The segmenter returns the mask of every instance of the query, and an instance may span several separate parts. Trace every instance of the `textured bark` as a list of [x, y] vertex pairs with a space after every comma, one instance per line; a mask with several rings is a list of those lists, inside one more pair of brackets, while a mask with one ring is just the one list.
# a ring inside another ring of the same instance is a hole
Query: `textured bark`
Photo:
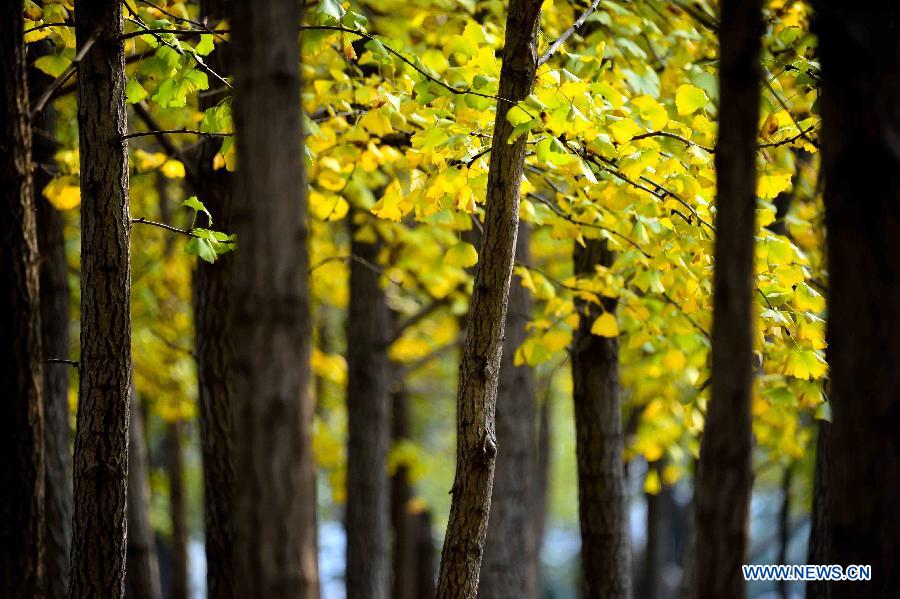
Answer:
[[[380, 245], [355, 240], [351, 241], [351, 253], [366, 261], [351, 261], [347, 338], [348, 377], [347, 392], [348, 439], [346, 528], [347, 534], [346, 590], [348, 599], [388, 599], [390, 586], [390, 497], [386, 462], [391, 432], [389, 383], [388, 338], [391, 328], [387, 300], [379, 282], [380, 274], [368, 265], [377, 263]], [[351, 237], [356, 230], [351, 214]]]
[[[813, 482], [813, 495], [810, 519], [811, 525], [808, 542], [807, 557], [806, 563], [817, 565], [828, 565], [828, 558], [830, 539], [827, 494], [829, 457], [828, 456], [828, 433], [830, 425], [827, 421], [821, 420], [818, 425], [818, 430]], [[806, 586], [806, 599], [831, 599], [830, 591], [831, 585], [826, 581], [807, 581]]]
[[165, 444], [166, 456], [166, 467], [169, 483], [169, 498], [172, 533], [170, 545], [172, 569], [171, 581], [167, 598], [172, 599], [187, 599], [188, 593], [188, 532], [187, 528], [185, 495], [182, 434], [182, 427], [180, 422], [176, 421], [167, 424]]
[[[44, 441], [45, 457], [45, 579], [47, 596], [54, 599], [65, 597], [68, 590], [72, 518], [72, 458], [70, 448], [69, 402], [68, 397], [70, 366], [62, 364], [43, 364]], [[67, 358], [69, 351], [69, 293], [63, 215], [39, 194], [52, 179], [56, 148], [53, 140], [55, 115], [52, 105], [48, 106], [32, 119], [35, 202], [38, 246], [40, 253], [40, 298], [42, 347], [45, 358]], [[31, 66], [28, 77], [32, 96], [36, 95], [51, 79]], [[31, 46], [46, 54], [47, 47], [39, 42]]]
[[829, 433], [827, 490], [830, 540], [827, 563], [872, 565], [872, 581], [863, 583], [834, 583], [832, 590], [834, 597], [900, 597], [900, 512], [897, 508], [900, 491], [900, 373], [897, 363], [900, 347], [900, 190], [900, 4], [890, 0], [874, 0], [866, 3], [818, 2], [818, 28], [822, 69], [822, 156], [827, 235], [828, 273], [828, 359], [830, 367], [830, 399], [833, 417]]
[[162, 597], [160, 575], [154, 535], [150, 520], [150, 492], [149, 463], [146, 442], [146, 433], [141, 402], [132, 388], [131, 407], [131, 421], [129, 431], [129, 471], [127, 516], [128, 520], [126, 594], [129, 599], [158, 599]]
[[[417, 546], [417, 515], [409, 512], [409, 503], [413, 496], [413, 492], [408, 480], [408, 468], [401, 465], [391, 477], [391, 491], [390, 504], [393, 533], [392, 573], [392, 599], [419, 599], [416, 586], [418, 563]], [[401, 387], [392, 392], [392, 442], [396, 444], [409, 438], [408, 407], [408, 397]], [[398, 386], [401, 381], [394, 381]]]
[[121, 597], [124, 592], [126, 541], [126, 494], [128, 470], [128, 436], [131, 371], [129, 174], [126, 142], [121, 139], [126, 132], [124, 57], [121, 35], [123, 26], [122, 4], [115, 0], [79, 0], [76, 28], [78, 48], [97, 40], [78, 65], [78, 119], [80, 146], [82, 263], [80, 383], [74, 458], [74, 517], [70, 596]]
[[[461, 362], [457, 402], [457, 463], [450, 514], [442, 554], [437, 594], [441, 598], [471, 598], [476, 596], [491, 498], [495, 458], [497, 451], [494, 416], [506, 312], [517, 235], [520, 187], [524, 163], [525, 137], [521, 136], [511, 144], [507, 142], [513, 127], [505, 117], [511, 105], [506, 101], [498, 101], [486, 198], [486, 211], [483, 239], [468, 318], [466, 340]], [[533, 89], [537, 57], [537, 35], [540, 19], [540, 2], [536, 0], [511, 0], [509, 4], [499, 90], [499, 97], [515, 102], [524, 99]]]
[[[194, 310], [197, 356], [200, 435], [203, 471], [207, 595], [211, 599], [232, 599], [235, 590], [234, 515], [235, 478], [232, 401], [232, 389], [229, 371], [232, 358], [230, 291], [229, 282], [232, 276], [234, 255], [225, 253], [213, 265], [198, 261], [194, 274]], [[197, 185], [195, 192], [214, 217], [218, 227], [227, 232], [232, 232], [232, 175], [225, 168], [213, 170], [213, 160], [221, 144], [219, 140], [206, 139], [202, 143], [196, 165]], [[202, 10], [211, 26], [230, 15], [230, 0], [204, 0]], [[207, 60], [212, 68], [220, 73], [228, 73], [228, 44], [219, 44]], [[215, 106], [216, 97], [200, 97], [201, 110]]]
[[[578, 301], [579, 323], [573, 337], [572, 366], [581, 540], [582, 595], [584, 599], [630, 597], [632, 588], [630, 539], [628, 533], [628, 510], [623, 461], [623, 434], [619, 394], [618, 339], [593, 335], [590, 331], [592, 325], [602, 312], [598, 306]], [[597, 240], [588, 240], [584, 249], [576, 243], [573, 255], [575, 275], [589, 275], [595, 273], [595, 265], [611, 266], [613, 258], [605, 243]], [[616, 299], [604, 298], [603, 310], [615, 314]]]
[[721, 3], [720, 44], [720, 116], [716, 158], [717, 187], [711, 396], [702, 440], [696, 491], [696, 590], [698, 598], [745, 597], [745, 586], [741, 570], [747, 547], [747, 525], [752, 481], [751, 458], [751, 415], [753, 324], [753, 256], [755, 225], [757, 132], [759, 112], [760, 78], [759, 53], [762, 25], [761, 0], [726, 0]]
[[253, 3], [235, 2], [232, 26], [233, 44], [242, 50], [233, 56], [235, 79], [234, 116], [236, 125], [238, 170], [235, 175], [234, 228], [239, 242], [231, 285], [234, 338], [241, 341], [234, 346], [234, 418], [236, 469], [235, 510], [236, 597], [315, 597], [318, 593], [315, 526], [315, 493], [311, 446], [311, 327], [308, 290], [307, 211], [306, 186], [301, 128], [299, 41], [296, 29], [300, 19], [300, 5], [292, 0], [265, 0]]
[[5, 2], [0, 9], [0, 128], [0, 395], [0, 455], [4, 456], [0, 462], [0, 596], [26, 597], [43, 595], [44, 507], [44, 467], [43, 422], [38, 250], [32, 186], [31, 134], [21, 2]]
[[[496, 404], [496, 432], [499, 451], [497, 456], [491, 506], [479, 592], [480, 597], [495, 599], [512, 598], [521, 599], [535, 596], [537, 572], [536, 532], [534, 528], [534, 484], [537, 442], [537, 414], [533, 368], [527, 365], [514, 366], [515, 352], [527, 336], [526, 325], [531, 319], [532, 304], [530, 291], [514, 279], [510, 287]], [[530, 264], [530, 232], [527, 224], [519, 223], [516, 259], [519, 263]]]

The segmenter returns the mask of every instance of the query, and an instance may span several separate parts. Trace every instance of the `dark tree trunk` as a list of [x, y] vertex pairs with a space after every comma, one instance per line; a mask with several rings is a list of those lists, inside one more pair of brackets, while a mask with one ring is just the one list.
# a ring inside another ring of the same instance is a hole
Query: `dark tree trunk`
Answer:
[[155, 537], [150, 520], [150, 498], [149, 463], [146, 442], [146, 433], [142, 403], [136, 393], [132, 389], [131, 406], [131, 420], [129, 432], [130, 445], [128, 459], [129, 465], [128, 498], [127, 515], [128, 521], [126, 595], [129, 599], [161, 599], [162, 595], [158, 559], [155, 542]]
[[436, 550], [432, 534], [432, 517], [430, 511], [424, 510], [414, 516], [417, 524], [416, 551], [417, 558], [416, 575], [416, 597], [421, 598], [434, 597], [436, 593], [435, 578]]
[[[198, 379], [200, 440], [203, 468], [205, 539], [207, 593], [210, 599], [231, 599], [235, 593], [234, 514], [235, 476], [231, 377], [230, 370], [232, 357], [230, 291], [229, 282], [232, 276], [234, 255], [225, 253], [212, 264], [198, 261], [194, 275], [194, 309]], [[213, 170], [214, 157], [222, 144], [219, 140], [207, 139], [202, 142], [196, 166], [198, 196], [214, 217], [220, 230], [232, 232], [232, 175], [225, 168]], [[231, 0], [204, 0], [201, 8], [211, 27], [230, 16]], [[228, 73], [228, 44], [218, 44], [207, 60], [217, 73]], [[217, 97], [201, 96], [200, 109], [205, 110], [215, 106]]]
[[[491, 498], [495, 458], [497, 450], [494, 419], [494, 410], [498, 384], [507, 302], [515, 250], [518, 221], [520, 185], [524, 167], [525, 135], [508, 144], [512, 126], [506, 117], [511, 104], [501, 100], [497, 105], [486, 198], [486, 212], [480, 262], [477, 266], [461, 365], [457, 402], [457, 463], [450, 514], [442, 553], [437, 596], [444, 599], [470, 599], [476, 596]], [[539, 28], [541, 3], [537, 0], [510, 0], [498, 96], [513, 102], [523, 100], [533, 89], [537, 59], [537, 32]]]
[[890, 0], [874, 0], [865, 3], [817, 2], [822, 75], [822, 156], [828, 256], [828, 359], [830, 367], [830, 400], [833, 418], [829, 432], [827, 496], [830, 534], [828, 564], [871, 564], [872, 582], [832, 584], [834, 597], [899, 597], [900, 589], [900, 509], [900, 368], [896, 367], [900, 348], [900, 155], [900, 4]]
[[[52, 599], [63, 598], [68, 592], [72, 518], [72, 459], [70, 447], [69, 404], [69, 366], [60, 364], [43, 364], [44, 445], [45, 455], [45, 576], [47, 596]], [[40, 193], [51, 180], [55, 164], [56, 147], [53, 141], [55, 125], [55, 112], [51, 103], [32, 119], [35, 204], [37, 220], [37, 236], [40, 255], [40, 298], [42, 347], [45, 358], [67, 358], [69, 351], [69, 294], [63, 214], [49, 203]], [[36, 68], [30, 67], [28, 73], [31, 96], [35, 97], [50, 80]], [[31, 45], [41, 56], [47, 53], [50, 44], [38, 43]]]
[[[387, 354], [390, 319], [386, 297], [380, 285], [380, 273], [370, 266], [377, 263], [381, 245], [351, 240], [351, 254], [366, 261], [354, 260], [350, 262], [350, 283], [347, 334], [348, 382], [347, 387], [348, 442], [346, 527], [347, 533], [346, 591], [348, 599], [387, 599], [390, 593], [390, 526], [389, 483], [386, 465], [391, 433], [388, 358]], [[355, 215], [349, 217], [351, 238], [358, 228], [353, 222]]]
[[[549, 390], [540, 407], [535, 479], [533, 501], [533, 522], [535, 541], [536, 580], [535, 585], [537, 597], [543, 596], [543, 579], [540, 559], [547, 519], [547, 509], [549, 498], [549, 484], [552, 465], [552, 445], [551, 426], [552, 418], [551, 393]], [[548, 389], [552, 384], [552, 377], [548, 383]]]
[[234, 117], [236, 126], [238, 169], [235, 175], [234, 226], [240, 248], [235, 254], [231, 285], [234, 338], [241, 341], [234, 346], [234, 415], [236, 470], [235, 511], [236, 595], [243, 598], [263, 597], [308, 598], [318, 595], [315, 523], [315, 493], [311, 446], [311, 327], [308, 285], [307, 208], [300, 98], [300, 50], [296, 26], [300, 21], [300, 5], [293, 0], [264, 0], [252, 3], [235, 2], [232, 32], [234, 46], [242, 50], [233, 56], [235, 79]]
[[723, 0], [721, 5], [720, 42], [720, 97], [719, 134], [716, 153], [717, 187], [711, 396], [702, 440], [696, 491], [696, 590], [699, 598], [745, 597], [745, 587], [741, 569], [747, 550], [747, 525], [752, 481], [751, 458], [751, 413], [753, 325], [753, 255], [755, 227], [757, 133], [759, 113], [760, 77], [759, 52], [762, 29], [761, 0]]
[[[527, 336], [526, 325], [530, 321], [532, 304], [530, 292], [515, 278], [510, 287], [496, 407], [496, 426], [498, 451], [491, 505], [492, 516], [489, 521], [479, 592], [480, 597], [495, 599], [511, 598], [522, 599], [536, 596], [537, 561], [534, 523], [534, 483], [537, 442], [537, 416], [533, 370], [529, 365], [514, 366], [515, 352]], [[516, 260], [524, 264], [530, 264], [530, 231], [527, 224], [519, 223]]]
[[126, 544], [126, 497], [128, 470], [128, 436], [131, 371], [129, 174], [126, 142], [121, 139], [126, 132], [124, 58], [123, 45], [119, 38], [123, 28], [122, 3], [115, 0], [80, 0], [76, 24], [76, 37], [79, 50], [94, 43], [78, 66], [78, 119], [80, 144], [81, 210], [81, 271], [82, 275], [80, 381], [74, 460], [74, 517], [70, 596], [75, 597], [98, 596], [121, 597], [124, 591]]
[[[786, 465], [782, 480], [782, 504], [779, 516], [779, 552], [776, 564], [788, 564], [788, 553], [791, 536], [790, 516], [791, 504], [791, 496], [793, 464]], [[789, 599], [790, 595], [789, 581], [785, 580], [780, 580], [777, 585], [779, 593], [783, 599]]]
[[[393, 535], [393, 545], [392, 568], [393, 572], [392, 591], [392, 599], [420, 599], [416, 587], [418, 564], [417, 543], [418, 515], [409, 512], [409, 503], [413, 496], [413, 492], [408, 480], [408, 468], [400, 465], [391, 478], [391, 496], [390, 500]], [[401, 387], [392, 392], [392, 442], [397, 443], [409, 438], [408, 405], [408, 397]], [[402, 382], [394, 381], [399, 386]]]
[[170, 599], [187, 599], [188, 593], [188, 534], [186, 518], [186, 510], [183, 467], [183, 458], [182, 427], [181, 422], [176, 421], [167, 424], [165, 445], [166, 455], [166, 469], [169, 481], [169, 497], [172, 532], [171, 537], [171, 552], [172, 574], [168, 597]]
[[[664, 573], [672, 558], [672, 542], [674, 531], [672, 527], [673, 506], [672, 491], [671, 487], [663, 485], [657, 494], [646, 493], [647, 511], [647, 540], [645, 553], [644, 598], [649, 599], [663, 599], [669, 595], [669, 591], [666, 587]], [[662, 480], [663, 461], [654, 461], [647, 466]]]
[[[811, 526], [809, 536], [806, 563], [817, 565], [828, 565], [828, 558], [830, 542], [830, 524], [828, 514], [827, 487], [828, 483], [828, 435], [830, 423], [821, 419], [818, 424], [818, 430], [813, 481], [813, 494], [811, 514]], [[806, 599], [830, 599], [831, 595], [830, 591], [831, 585], [826, 581], [807, 581], [806, 586]]]
[[0, 408], [0, 503], [0, 595], [12, 597], [42, 596], [44, 589], [44, 538], [45, 534], [44, 479], [44, 412], [42, 402], [41, 334], [39, 296], [39, 269], [32, 179], [31, 132], [21, 2], [5, 2], [0, 10], [0, 122], [0, 388], [2, 395]]
[[[630, 597], [632, 590], [630, 541], [628, 531], [628, 504], [623, 463], [623, 434], [619, 393], [618, 338], [597, 336], [591, 333], [592, 324], [605, 311], [615, 315], [617, 301], [612, 298], [604, 298], [602, 307], [578, 301], [579, 324], [573, 336], [572, 366], [581, 540], [582, 595], [585, 599]], [[605, 243], [597, 240], [588, 240], [585, 248], [576, 243], [573, 255], [575, 275], [593, 275], [596, 265], [611, 266], [613, 258]]]

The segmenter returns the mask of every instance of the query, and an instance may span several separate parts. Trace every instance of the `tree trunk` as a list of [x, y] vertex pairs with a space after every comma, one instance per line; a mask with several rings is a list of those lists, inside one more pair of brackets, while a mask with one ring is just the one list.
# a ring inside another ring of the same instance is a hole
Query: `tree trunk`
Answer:
[[427, 598], [434, 597], [436, 593], [435, 580], [435, 571], [436, 551], [432, 534], [432, 519], [431, 512], [426, 509], [413, 516], [417, 524], [416, 551], [417, 558], [416, 575], [416, 587], [417, 591], [416, 598]]
[[[198, 261], [194, 274], [194, 309], [198, 382], [200, 435], [203, 471], [207, 595], [211, 599], [233, 599], [235, 590], [234, 515], [235, 478], [231, 375], [230, 370], [232, 358], [230, 280], [232, 276], [234, 255], [225, 253], [212, 264]], [[232, 175], [225, 168], [213, 170], [213, 160], [221, 145], [220, 140], [206, 139], [202, 142], [196, 168], [198, 183], [196, 192], [223, 231], [232, 232]], [[202, 11], [212, 27], [230, 15], [230, 0], [203, 0]], [[228, 44], [219, 44], [208, 58], [210, 66], [219, 73], [228, 73]], [[217, 98], [201, 95], [200, 107], [203, 111], [214, 106]]]
[[170, 515], [172, 528], [171, 544], [172, 579], [168, 595], [168, 599], [187, 599], [188, 593], [188, 535], [186, 517], [186, 507], [184, 490], [182, 430], [181, 422], [176, 421], [167, 424], [166, 437], [166, 466], [169, 482]]
[[751, 454], [752, 450], [751, 411], [753, 335], [754, 328], [753, 291], [753, 260], [755, 225], [757, 132], [759, 113], [760, 77], [759, 52], [762, 29], [761, 0], [723, 0], [721, 5], [720, 42], [720, 97], [719, 134], [716, 153], [717, 187], [711, 394], [701, 446], [696, 492], [696, 589], [698, 597], [738, 599], [746, 595], [741, 569], [747, 550], [747, 524], [752, 483]]
[[[806, 563], [817, 565], [828, 565], [828, 559], [830, 540], [827, 494], [829, 457], [828, 452], [828, 432], [831, 424], [824, 420], [820, 420], [818, 424], [818, 430], [813, 482], [813, 493], [811, 513], [811, 526], [809, 536]], [[831, 595], [830, 591], [831, 587], [827, 581], [807, 581], [806, 586], [806, 599], [830, 599]]]
[[[43, 386], [45, 473], [45, 552], [44, 556], [46, 593], [50, 599], [65, 598], [68, 591], [72, 517], [72, 459], [70, 447], [69, 406], [69, 366], [64, 364], [43, 364]], [[42, 349], [45, 358], [67, 358], [69, 353], [69, 292], [63, 214], [49, 203], [40, 193], [51, 180], [55, 164], [55, 110], [50, 104], [32, 119], [35, 206], [37, 222], [37, 235], [40, 258], [40, 300]], [[35, 98], [49, 81], [46, 75], [31, 66], [28, 72], [30, 95]], [[30, 47], [45, 56], [50, 49], [49, 42], [37, 42]]]
[[[389, 484], [386, 464], [391, 434], [388, 359], [387, 353], [390, 318], [386, 298], [379, 281], [381, 275], [369, 265], [377, 264], [380, 245], [353, 240], [350, 252], [366, 261], [352, 260], [350, 267], [350, 285], [347, 327], [347, 355], [348, 369], [347, 402], [348, 430], [346, 527], [347, 535], [346, 589], [348, 599], [388, 599], [390, 587], [390, 525]], [[358, 228], [353, 222], [355, 215], [349, 217], [351, 238]]]
[[[420, 599], [416, 587], [418, 564], [417, 543], [418, 515], [409, 512], [409, 503], [414, 495], [408, 480], [408, 468], [400, 465], [391, 478], [391, 495], [390, 502], [393, 533], [393, 546], [392, 567], [393, 571], [392, 592], [393, 599]], [[409, 438], [408, 407], [408, 399], [404, 390], [400, 388], [392, 392], [392, 442], [396, 443]], [[399, 385], [403, 382], [395, 381]]]
[[129, 599], [162, 599], [159, 567], [154, 534], [150, 520], [150, 506], [149, 467], [143, 411], [140, 399], [132, 388], [131, 407], [131, 420], [129, 432], [130, 445], [128, 458], [129, 473], [127, 517], [128, 521], [126, 594]]
[[549, 498], [549, 484], [552, 465], [552, 443], [551, 424], [552, 420], [551, 393], [549, 389], [552, 384], [552, 376], [548, 383], [548, 392], [540, 407], [535, 479], [532, 512], [535, 541], [536, 580], [535, 585], [537, 597], [543, 597], [543, 578], [540, 558], [546, 527]]
[[875, 0], [864, 3], [819, 2], [818, 28], [822, 69], [822, 156], [826, 217], [828, 268], [828, 359], [830, 367], [830, 396], [833, 418], [829, 433], [827, 494], [830, 535], [828, 564], [871, 564], [872, 582], [832, 584], [834, 597], [900, 597], [900, 512], [897, 508], [900, 486], [900, 370], [896, 365], [900, 349], [900, 157], [897, 147], [900, 129], [900, 4], [890, 0]]
[[79, 2], [76, 29], [77, 47], [82, 50], [93, 43], [78, 66], [78, 119], [80, 144], [81, 210], [82, 233], [81, 254], [82, 267], [80, 383], [74, 459], [74, 521], [70, 596], [76, 597], [95, 596], [121, 597], [124, 591], [126, 544], [126, 495], [128, 471], [128, 437], [131, 372], [129, 173], [126, 142], [121, 139], [126, 132], [124, 57], [123, 46], [119, 38], [123, 30], [122, 3], [115, 0], [85, 0]]
[[[495, 458], [497, 450], [494, 417], [507, 303], [516, 243], [520, 188], [524, 165], [525, 135], [508, 144], [512, 126], [506, 118], [510, 103], [501, 100], [497, 105], [486, 198], [486, 212], [481, 257], [477, 266], [461, 365], [457, 402], [457, 463], [450, 514], [441, 560], [437, 597], [449, 599], [472, 598], [476, 596], [491, 498]], [[509, 4], [503, 60], [499, 84], [499, 97], [515, 102], [523, 100], [533, 89], [537, 59], [537, 32], [539, 28], [541, 3], [537, 0], [511, 0]]]
[[234, 227], [239, 243], [231, 284], [234, 339], [241, 340], [234, 348], [234, 407], [236, 480], [242, 481], [235, 491], [235, 552], [238, 556], [234, 594], [241, 597], [317, 597], [318, 589], [315, 523], [315, 493], [311, 446], [311, 328], [308, 284], [307, 209], [300, 98], [299, 4], [292, 0], [263, 0], [253, 3], [235, 2], [232, 26], [233, 44], [242, 50], [233, 57], [235, 77], [234, 117], [236, 126], [238, 169], [235, 175]]
[[42, 386], [38, 251], [32, 181], [31, 132], [21, 2], [5, 2], [0, 12], [0, 115], [3, 121], [0, 125], [0, 387], [3, 397], [0, 407], [0, 453], [3, 457], [0, 469], [0, 595], [12, 597], [42, 596], [44, 589], [44, 463]]
[[[514, 366], [515, 352], [527, 336], [526, 327], [531, 318], [531, 293], [515, 279], [510, 287], [496, 408], [497, 444], [503, 449], [498, 453], [491, 504], [493, 516], [489, 521], [479, 593], [481, 597], [494, 599], [535, 597], [537, 569], [534, 521], [534, 477], [536, 472], [537, 420], [533, 369], [529, 365]], [[516, 260], [525, 264], [530, 263], [530, 231], [527, 224], [519, 223]]]
[[[779, 516], [779, 552], [776, 564], [788, 564], [788, 553], [791, 536], [790, 518], [793, 463], [788, 463], [783, 474], [782, 483], [782, 504]], [[783, 599], [789, 599], [790, 595], [790, 590], [789, 581], [785, 580], [780, 580], [777, 584], [779, 593]]]
[[[631, 597], [631, 554], [628, 530], [628, 504], [623, 463], [623, 435], [619, 395], [618, 338], [597, 336], [591, 333], [592, 325], [602, 312], [599, 307], [578, 300], [579, 324], [573, 338], [572, 366], [581, 538], [582, 595], [585, 599]], [[588, 240], [585, 248], [576, 243], [573, 254], [575, 275], [594, 274], [596, 265], [611, 266], [613, 258], [605, 243], [597, 240]], [[617, 301], [613, 298], [604, 298], [603, 310], [615, 315]]]
[[[672, 528], [673, 505], [672, 488], [664, 484], [656, 494], [646, 493], [647, 513], [647, 540], [645, 553], [644, 598], [649, 599], [662, 599], [668, 596], [671, 591], [666, 587], [664, 573], [672, 558], [671, 546], [674, 532]], [[659, 460], [648, 464], [649, 468], [656, 472], [657, 476], [662, 479], [663, 462]]]

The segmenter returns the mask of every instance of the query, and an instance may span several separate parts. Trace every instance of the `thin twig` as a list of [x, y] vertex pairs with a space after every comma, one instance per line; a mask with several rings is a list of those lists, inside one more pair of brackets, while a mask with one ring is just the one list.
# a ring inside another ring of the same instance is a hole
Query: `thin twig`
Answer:
[[595, 0], [577, 20], [565, 31], [555, 41], [551, 43], [547, 50], [538, 60], [537, 65], [539, 67], [548, 62], [563, 44], [583, 25], [586, 20], [595, 10], [599, 4], [599, 0]]
[[230, 137], [235, 134], [228, 132], [206, 132], [198, 130], [193, 130], [185, 128], [179, 129], [166, 129], [134, 132], [121, 136], [122, 140], [130, 139], [134, 138], [151, 136], [158, 137], [161, 135], [176, 134], [188, 134], [197, 135], [209, 138], [226, 137]]
[[79, 362], [74, 360], [54, 358], [51, 358], [42, 360], [43, 363], [48, 364], [63, 364], [71, 366], [77, 369], [79, 368]]
[[53, 93], [74, 73], [77, 66], [94, 44], [96, 41], [96, 32], [89, 37], [78, 51], [71, 63], [66, 68], [44, 91], [32, 110], [30, 116], [33, 120], [36, 115], [42, 111]]

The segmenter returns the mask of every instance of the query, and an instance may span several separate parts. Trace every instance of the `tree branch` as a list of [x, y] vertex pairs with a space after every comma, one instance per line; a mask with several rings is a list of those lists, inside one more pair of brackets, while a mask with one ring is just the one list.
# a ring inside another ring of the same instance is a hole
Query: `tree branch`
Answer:
[[545, 53], [538, 59], [537, 66], [539, 67], [548, 62], [563, 44], [583, 25], [586, 20], [595, 10], [599, 4], [599, 0], [594, 1], [576, 21], [553, 42], [550, 45]]

